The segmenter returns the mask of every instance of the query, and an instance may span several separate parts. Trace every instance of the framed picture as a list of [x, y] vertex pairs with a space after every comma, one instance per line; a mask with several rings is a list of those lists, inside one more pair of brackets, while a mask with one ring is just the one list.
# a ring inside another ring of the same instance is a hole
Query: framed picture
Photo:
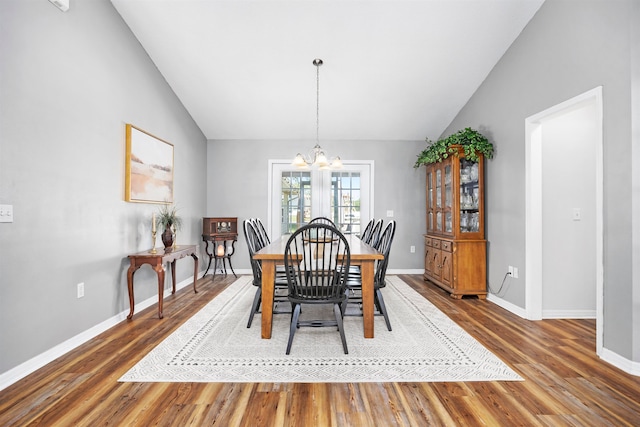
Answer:
[[163, 203], [168, 204], [173, 203], [173, 193], [174, 149], [173, 145], [154, 136], [130, 124], [126, 124], [125, 200], [131, 202], [154, 203]]

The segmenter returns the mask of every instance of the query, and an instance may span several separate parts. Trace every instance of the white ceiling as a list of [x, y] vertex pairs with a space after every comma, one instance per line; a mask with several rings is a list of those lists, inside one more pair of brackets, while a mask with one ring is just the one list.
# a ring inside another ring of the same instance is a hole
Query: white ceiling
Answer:
[[208, 139], [316, 139], [316, 68], [311, 61], [320, 57], [325, 63], [320, 69], [319, 139], [362, 140], [420, 140], [439, 137], [536, 12], [545, 0], [379, 0], [375, 1], [339, 0], [110, 0]]

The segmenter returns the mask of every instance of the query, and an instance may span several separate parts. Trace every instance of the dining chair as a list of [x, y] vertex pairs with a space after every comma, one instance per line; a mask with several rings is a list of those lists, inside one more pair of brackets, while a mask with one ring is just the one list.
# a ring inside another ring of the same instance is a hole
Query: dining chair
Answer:
[[[381, 289], [386, 286], [386, 273], [390, 251], [395, 234], [396, 226], [396, 222], [392, 220], [388, 224], [380, 236], [377, 243], [376, 249], [384, 255], [383, 259], [377, 261], [374, 276], [374, 303], [378, 313], [384, 316], [385, 322], [388, 330], [391, 331], [392, 329]], [[347, 301], [345, 305], [345, 315], [355, 315], [350, 312], [347, 312], [347, 308], [351, 303], [356, 304], [361, 308], [362, 302], [362, 285], [361, 276], [350, 274], [346, 285]], [[357, 312], [358, 317], [362, 315], [361, 310]]]
[[309, 221], [309, 224], [319, 223], [322, 224], [326, 224], [331, 226], [335, 228], [337, 228], [335, 223], [330, 219], [326, 217], [315, 217]]
[[271, 241], [267, 233], [264, 225], [261, 219], [259, 218], [252, 218], [252, 221], [257, 232], [258, 232], [258, 236], [261, 240], [264, 246], [265, 246], [271, 243]]
[[[288, 298], [291, 304], [292, 311], [289, 336], [286, 353], [290, 354], [294, 335], [300, 327], [337, 327], [341, 337], [344, 353], [349, 354], [343, 324], [343, 311], [346, 300], [345, 284], [350, 262], [350, 247], [345, 237], [337, 228], [329, 225], [316, 222], [301, 227], [291, 235], [285, 246], [284, 259], [288, 288]], [[334, 319], [320, 318], [309, 319], [308, 317], [321, 317], [317, 310], [305, 309], [305, 319], [301, 319], [302, 305], [332, 305]]]
[[371, 218], [368, 222], [362, 233], [359, 236], [361, 240], [366, 242], [370, 240], [371, 233], [372, 233], [375, 220], [374, 218]]
[[[243, 227], [249, 255], [253, 276], [252, 284], [256, 286], [256, 290], [249, 317], [247, 328], [250, 328], [255, 314], [259, 312], [262, 299], [262, 269], [261, 262], [253, 258], [254, 254], [265, 246], [254, 223], [254, 219], [248, 219], [243, 221]], [[274, 305], [277, 305], [277, 302], [284, 302], [288, 301], [285, 292], [288, 289], [286, 276], [284, 275], [284, 271], [280, 272], [276, 271], [274, 287]], [[291, 313], [287, 310], [274, 310], [273, 314], [286, 313]]]
[[362, 240], [366, 243], [373, 247], [376, 247], [382, 230], [383, 224], [383, 220], [381, 219], [377, 219], [379, 220], [376, 220], [372, 228], [370, 235], [369, 235], [367, 240]]

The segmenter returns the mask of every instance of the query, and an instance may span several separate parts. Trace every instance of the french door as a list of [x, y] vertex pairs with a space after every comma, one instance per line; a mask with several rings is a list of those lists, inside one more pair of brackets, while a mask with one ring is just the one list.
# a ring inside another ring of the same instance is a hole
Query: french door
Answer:
[[366, 224], [371, 216], [373, 208], [372, 185], [373, 162], [345, 162], [340, 170], [321, 170], [315, 169], [301, 170], [291, 165], [289, 161], [273, 161], [269, 162], [270, 173], [269, 192], [269, 234], [274, 238], [291, 233], [301, 226], [306, 224], [314, 217], [323, 216], [331, 219], [344, 234], [360, 234], [362, 224]]

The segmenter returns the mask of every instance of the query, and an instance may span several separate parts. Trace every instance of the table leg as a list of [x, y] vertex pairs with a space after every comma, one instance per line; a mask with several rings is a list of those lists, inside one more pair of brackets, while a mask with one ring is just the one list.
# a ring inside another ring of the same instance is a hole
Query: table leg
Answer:
[[194, 278], [193, 283], [194, 293], [197, 293], [196, 283], [198, 268], [198, 258], [196, 254], [194, 253], [191, 254], [191, 255], [194, 260]]
[[161, 320], [163, 317], [163, 295], [164, 287], [165, 271], [164, 266], [160, 264], [155, 266], [154, 269], [156, 271], [158, 278], [158, 295], [159, 299], [158, 306], [158, 316]]
[[274, 294], [275, 272], [275, 260], [262, 260], [262, 283], [261, 287], [262, 297], [262, 315], [261, 313], [262, 324], [261, 337], [264, 339], [271, 339], [272, 327], [273, 304]]
[[130, 312], [127, 317], [127, 319], [131, 319], [133, 315], [134, 311], [134, 297], [133, 282], [133, 278], [134, 274], [138, 267], [131, 265], [127, 272], [127, 282], [129, 299], [130, 307]]
[[363, 261], [361, 265], [362, 287], [363, 316], [364, 336], [366, 338], [374, 338], [374, 262], [373, 261]]
[[172, 260], [174, 261], [170, 262], [170, 266], [172, 279], [172, 294], [175, 294], [176, 290], [176, 272], [175, 270], [176, 260]]

